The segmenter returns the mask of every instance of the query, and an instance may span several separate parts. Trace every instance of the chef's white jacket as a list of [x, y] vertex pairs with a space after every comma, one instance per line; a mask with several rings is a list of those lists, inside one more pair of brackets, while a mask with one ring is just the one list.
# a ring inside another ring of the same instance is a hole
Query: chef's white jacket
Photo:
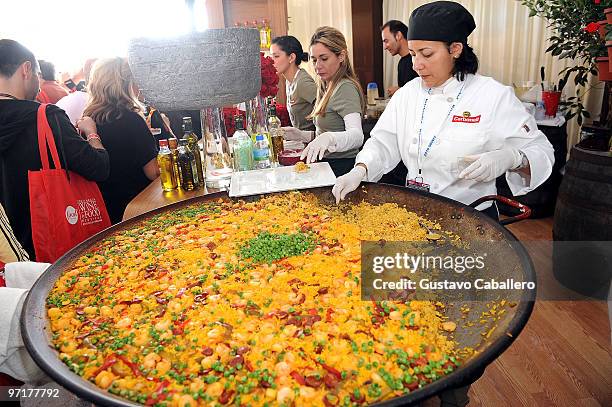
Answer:
[[[364, 163], [367, 167], [367, 181], [377, 181], [402, 160], [408, 170], [408, 177], [412, 179], [418, 175], [417, 156], [422, 113], [425, 100], [429, 98], [424, 115], [421, 136], [421, 165], [423, 182], [429, 184], [431, 192], [468, 204], [485, 195], [496, 194], [495, 180], [488, 182], [480, 182], [458, 178], [457, 162], [464, 156], [479, 154], [508, 147], [513, 147], [524, 153], [529, 161], [532, 177], [525, 177], [516, 172], [507, 171], [506, 178], [513, 195], [522, 195], [536, 188], [550, 176], [554, 160], [554, 150], [544, 134], [538, 129], [534, 117], [529, 115], [510, 87], [504, 86], [491, 78], [478, 75], [468, 75], [458, 102], [457, 98], [464, 83], [453, 77], [441, 87], [429, 92], [420, 78], [413, 79], [394, 94], [371, 133], [371, 137], [356, 158], [356, 163]], [[433, 136], [437, 136], [425, 158], [423, 154]], [[456, 108], [449, 114], [449, 110], [454, 103]]]

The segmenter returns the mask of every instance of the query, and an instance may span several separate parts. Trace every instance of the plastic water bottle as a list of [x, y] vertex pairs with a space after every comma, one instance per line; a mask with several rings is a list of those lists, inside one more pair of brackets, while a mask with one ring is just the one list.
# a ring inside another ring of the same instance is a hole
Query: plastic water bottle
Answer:
[[270, 168], [270, 150], [268, 142], [266, 137], [262, 134], [256, 134], [256, 141], [253, 150], [253, 156], [255, 164], [255, 169], [263, 169]]
[[377, 84], [374, 82], [370, 82], [367, 86], [367, 104], [370, 105], [376, 105], [376, 100], [379, 96]]

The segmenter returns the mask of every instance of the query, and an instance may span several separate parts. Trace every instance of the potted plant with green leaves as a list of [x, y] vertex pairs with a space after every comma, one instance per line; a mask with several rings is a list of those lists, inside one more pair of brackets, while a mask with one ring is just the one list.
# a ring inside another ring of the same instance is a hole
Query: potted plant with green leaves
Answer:
[[[576, 63], [562, 70], [558, 74], [565, 83], [573, 78], [576, 89], [576, 95], [568, 97], [564, 103], [566, 111], [566, 120], [576, 117], [578, 124], [582, 125], [584, 119], [590, 118], [590, 114], [583, 105], [583, 99], [593, 86], [589, 81], [589, 74], [600, 75], [600, 80], [612, 80], [608, 66], [610, 61], [607, 56], [606, 45], [603, 38], [599, 35], [601, 27], [601, 21], [605, 10], [612, 5], [612, 0], [521, 0], [522, 4], [529, 8], [531, 17], [538, 16], [544, 18], [553, 30], [553, 35], [549, 38], [550, 46], [545, 51], [560, 59], [571, 59]], [[607, 17], [612, 18], [612, 13]]]

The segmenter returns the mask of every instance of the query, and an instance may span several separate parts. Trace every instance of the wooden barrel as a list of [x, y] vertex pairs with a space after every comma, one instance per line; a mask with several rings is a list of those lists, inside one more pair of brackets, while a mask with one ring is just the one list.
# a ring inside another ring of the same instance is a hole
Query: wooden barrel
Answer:
[[606, 152], [589, 151], [575, 147], [570, 151], [570, 158], [565, 167], [565, 174], [560, 186], [555, 209], [553, 229], [553, 269], [555, 277], [565, 286], [581, 294], [602, 299], [607, 297], [612, 271], [612, 187], [612, 156]]

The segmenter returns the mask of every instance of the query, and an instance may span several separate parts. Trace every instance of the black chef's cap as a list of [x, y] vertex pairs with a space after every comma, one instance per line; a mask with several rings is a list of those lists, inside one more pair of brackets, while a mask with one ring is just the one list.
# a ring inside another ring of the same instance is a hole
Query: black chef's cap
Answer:
[[476, 26], [474, 19], [468, 10], [458, 3], [450, 1], [436, 1], [431, 3], [425, 4], [413, 10], [409, 20], [407, 40], [419, 40], [449, 42], [460, 42], [467, 43], [467, 37], [472, 33]]

